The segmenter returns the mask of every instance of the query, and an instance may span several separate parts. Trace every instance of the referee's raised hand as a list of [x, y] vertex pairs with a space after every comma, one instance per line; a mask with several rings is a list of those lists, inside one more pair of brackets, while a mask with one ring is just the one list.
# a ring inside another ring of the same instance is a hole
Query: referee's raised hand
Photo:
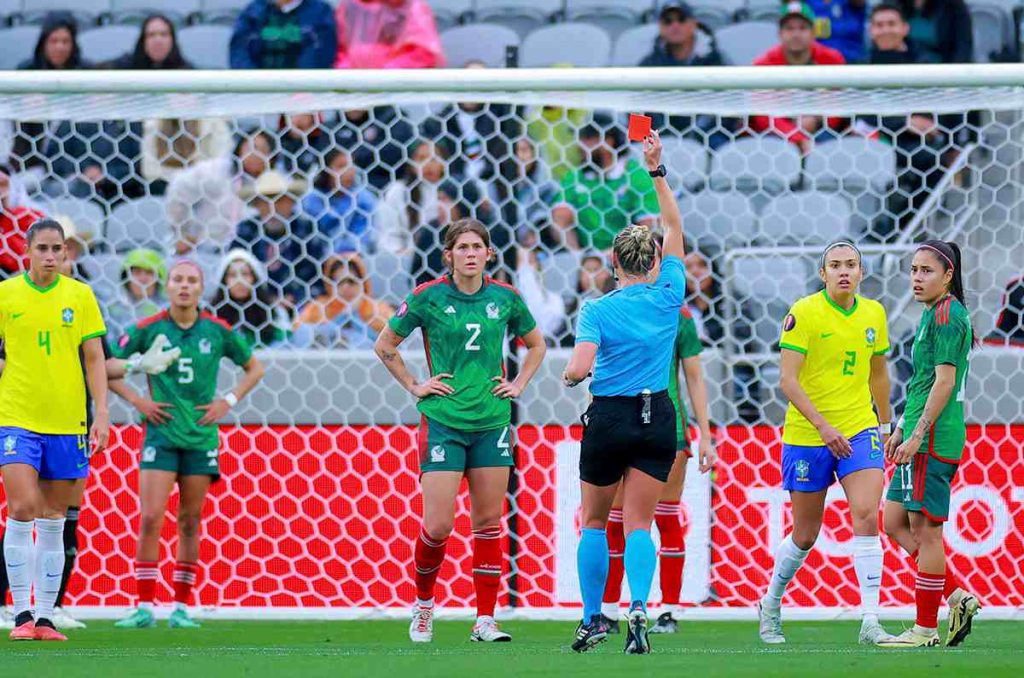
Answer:
[[643, 140], [643, 149], [645, 164], [648, 171], [653, 171], [657, 170], [661, 163], [661, 157], [663, 148], [659, 133], [653, 129], [650, 135]]

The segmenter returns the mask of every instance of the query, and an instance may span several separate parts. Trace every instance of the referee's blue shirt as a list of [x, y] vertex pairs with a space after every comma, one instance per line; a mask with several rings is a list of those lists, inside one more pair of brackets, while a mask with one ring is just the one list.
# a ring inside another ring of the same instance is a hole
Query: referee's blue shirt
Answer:
[[590, 342], [598, 345], [590, 392], [596, 396], [636, 396], [646, 389], [655, 392], [667, 389], [680, 311], [685, 297], [685, 270], [681, 259], [667, 255], [662, 262], [659, 277], [653, 284], [637, 284], [616, 290], [600, 298], [586, 302], [579, 313], [575, 343]]

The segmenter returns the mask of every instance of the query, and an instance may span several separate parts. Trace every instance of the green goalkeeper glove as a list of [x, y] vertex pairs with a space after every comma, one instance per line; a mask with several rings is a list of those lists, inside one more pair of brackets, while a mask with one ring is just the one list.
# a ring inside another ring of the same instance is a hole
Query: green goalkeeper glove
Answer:
[[130, 374], [140, 370], [149, 375], [157, 375], [166, 371], [173, 362], [179, 358], [181, 351], [180, 347], [172, 347], [165, 351], [170, 341], [165, 335], [159, 334], [154, 340], [151, 346], [143, 354], [135, 354], [126, 361], [126, 372]]

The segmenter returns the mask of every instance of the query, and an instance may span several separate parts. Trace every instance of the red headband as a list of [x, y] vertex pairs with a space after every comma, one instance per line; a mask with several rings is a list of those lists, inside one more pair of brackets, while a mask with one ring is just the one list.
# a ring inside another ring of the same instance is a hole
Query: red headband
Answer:
[[952, 260], [945, 254], [942, 251], [935, 247], [927, 244], [924, 244], [919, 247], [919, 249], [928, 249], [935, 252], [939, 255], [946, 261], [949, 266], [950, 270], [956, 270]]

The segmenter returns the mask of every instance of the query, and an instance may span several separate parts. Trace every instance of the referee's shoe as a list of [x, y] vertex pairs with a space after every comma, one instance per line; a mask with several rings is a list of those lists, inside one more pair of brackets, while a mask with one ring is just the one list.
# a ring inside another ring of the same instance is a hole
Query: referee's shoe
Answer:
[[626, 641], [624, 650], [625, 654], [649, 654], [651, 650], [648, 635], [648, 618], [640, 602], [634, 602], [627, 616]]
[[607, 640], [607, 628], [603, 622], [599, 613], [591, 616], [590, 621], [585, 624], [581, 621], [576, 630], [574, 641], [571, 646], [572, 650], [579, 653], [586, 652]]

